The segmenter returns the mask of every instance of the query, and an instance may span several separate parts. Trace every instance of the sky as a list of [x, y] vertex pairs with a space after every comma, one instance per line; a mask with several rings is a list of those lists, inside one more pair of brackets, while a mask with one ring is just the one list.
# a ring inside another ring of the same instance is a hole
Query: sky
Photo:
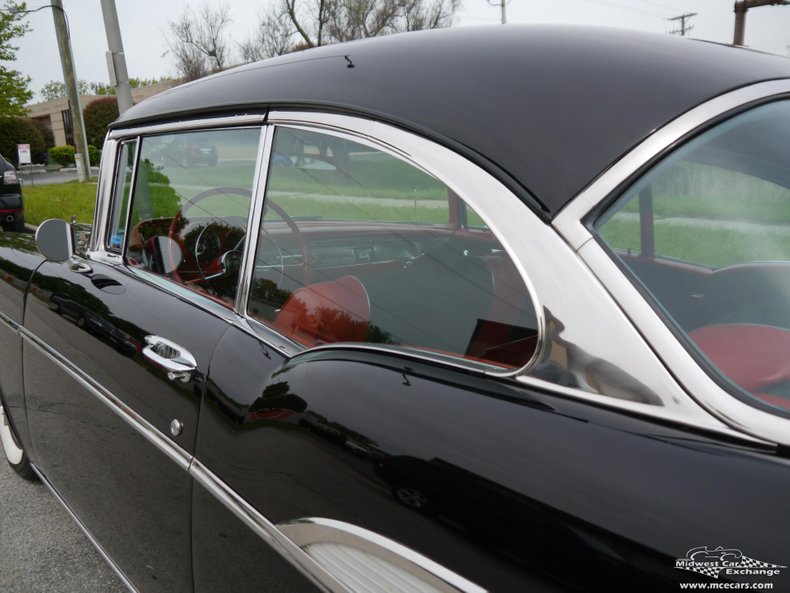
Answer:
[[[686, 13], [699, 13], [687, 22], [693, 27], [690, 37], [725, 43], [732, 42], [734, 22], [733, 0], [510, 0], [506, 7], [508, 23], [553, 23], [616, 27], [666, 34], [679, 24], [666, 19]], [[189, 3], [195, 10], [202, 2], [183, 0], [116, 0], [117, 9], [129, 75], [136, 78], [156, 79], [166, 76], [177, 76], [165, 39], [169, 22], [176, 20]], [[107, 50], [100, 0], [62, 0], [69, 22], [77, 77], [90, 82], [109, 82], [105, 54]], [[51, 9], [46, 8], [27, 17], [32, 30], [20, 39], [15, 68], [32, 79], [31, 89], [36, 93], [34, 102], [41, 100], [38, 94], [43, 85], [52, 80], [63, 81]], [[790, 5], [755, 8], [748, 12], [745, 43], [753, 49], [790, 56]], [[227, 30], [233, 46], [251, 36], [263, 8], [276, 0], [234, 0], [228, 3], [232, 20]], [[463, 0], [463, 6], [456, 16], [455, 26], [499, 25], [500, 21], [500, 5], [491, 6], [487, 0]], [[47, 0], [28, 0], [28, 8], [33, 9], [47, 4]], [[210, 5], [217, 5], [222, 0], [207, 0]]]

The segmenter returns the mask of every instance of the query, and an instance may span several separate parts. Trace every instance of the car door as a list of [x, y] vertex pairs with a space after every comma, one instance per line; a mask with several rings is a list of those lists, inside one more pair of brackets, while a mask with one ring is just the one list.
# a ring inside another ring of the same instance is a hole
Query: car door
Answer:
[[[192, 591], [191, 524], [191, 480], [187, 470], [194, 451], [199, 407], [213, 349], [226, 330], [238, 273], [229, 261], [244, 239], [256, 167], [260, 128], [171, 133], [109, 141], [105, 149], [118, 154], [114, 161], [115, 181], [101, 185], [109, 198], [107, 215], [100, 215], [91, 251], [64, 263], [45, 262], [32, 278], [24, 323], [24, 367], [29, 423], [39, 468], [43, 475], [132, 585], [140, 590], [169, 592]], [[171, 157], [166, 147], [169, 139], [192, 135], [217, 146], [221, 159], [210, 166], [195, 168]]]

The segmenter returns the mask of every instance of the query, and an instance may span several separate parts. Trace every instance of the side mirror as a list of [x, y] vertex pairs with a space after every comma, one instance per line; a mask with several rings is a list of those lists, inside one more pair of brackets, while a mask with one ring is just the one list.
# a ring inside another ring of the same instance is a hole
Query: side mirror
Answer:
[[72, 229], [71, 225], [65, 221], [60, 219], [48, 219], [39, 225], [35, 235], [37, 246], [42, 255], [49, 260], [57, 262], [62, 262], [71, 258], [74, 252], [74, 245]]

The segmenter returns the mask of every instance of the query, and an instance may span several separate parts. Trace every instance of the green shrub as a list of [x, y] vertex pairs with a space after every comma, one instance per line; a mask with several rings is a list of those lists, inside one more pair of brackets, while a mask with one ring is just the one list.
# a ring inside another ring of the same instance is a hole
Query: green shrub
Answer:
[[55, 146], [49, 150], [49, 156], [50, 160], [63, 166], [67, 166], [73, 164], [75, 161], [75, 148], [70, 145], [64, 145], [62, 146]]
[[108, 126], [112, 122], [119, 117], [119, 111], [116, 97], [107, 97], [95, 101], [90, 104], [83, 110], [84, 122], [88, 144], [96, 146], [102, 146], [104, 141]]
[[98, 165], [100, 161], [101, 155], [101, 151], [97, 147], [92, 144], [88, 144], [88, 154], [91, 165]]
[[34, 161], [39, 159], [45, 150], [45, 142], [41, 133], [33, 122], [29, 118], [9, 117], [0, 117], [0, 153], [8, 160], [18, 167], [18, 157], [17, 144], [29, 144], [31, 149], [31, 155]]

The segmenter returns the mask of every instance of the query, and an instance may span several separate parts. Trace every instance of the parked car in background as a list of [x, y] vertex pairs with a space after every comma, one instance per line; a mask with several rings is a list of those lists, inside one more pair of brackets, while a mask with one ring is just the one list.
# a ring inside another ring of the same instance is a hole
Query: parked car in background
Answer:
[[[94, 222], [88, 243], [75, 249], [71, 224], [46, 220], [34, 239], [0, 237], [1, 439], [8, 461], [21, 475], [36, 475], [56, 493], [132, 590], [159, 593], [278, 591], [384, 592], [675, 591], [690, 585], [790, 589], [790, 199], [790, 59], [709, 43], [622, 31], [548, 26], [507, 26], [410, 33], [303, 51], [208, 77], [143, 101], [113, 123], [104, 146]], [[183, 146], [211, 147], [224, 156], [211, 167], [185, 167]]]
[[0, 225], [4, 231], [24, 232], [25, 228], [24, 217], [24, 208], [21, 184], [19, 175], [14, 166], [1, 155], [0, 156], [0, 201]]

